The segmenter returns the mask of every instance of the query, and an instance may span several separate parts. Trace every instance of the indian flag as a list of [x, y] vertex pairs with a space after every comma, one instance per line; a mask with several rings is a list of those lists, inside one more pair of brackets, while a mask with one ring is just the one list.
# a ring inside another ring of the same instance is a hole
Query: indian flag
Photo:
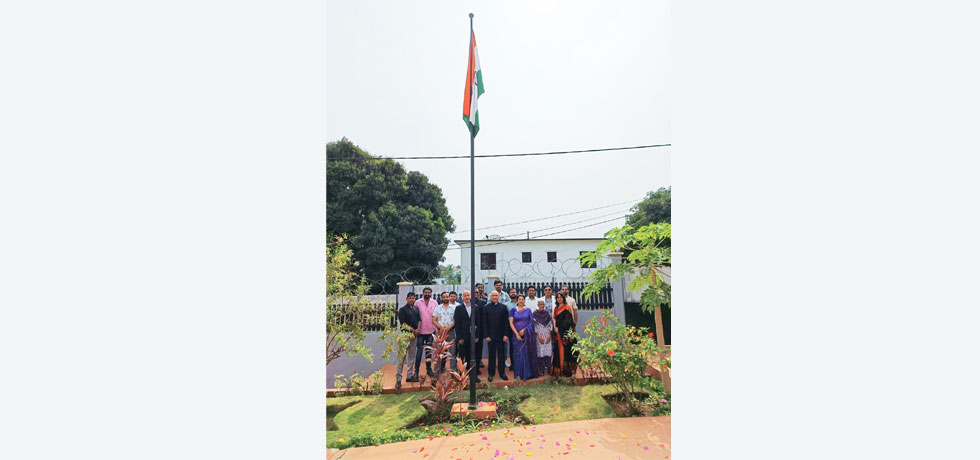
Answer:
[[479, 131], [479, 123], [478, 108], [477, 104], [479, 96], [484, 93], [484, 87], [480, 65], [476, 47], [475, 34], [471, 32], [471, 41], [469, 49], [468, 69], [464, 94], [463, 119], [470, 129], [474, 137]]

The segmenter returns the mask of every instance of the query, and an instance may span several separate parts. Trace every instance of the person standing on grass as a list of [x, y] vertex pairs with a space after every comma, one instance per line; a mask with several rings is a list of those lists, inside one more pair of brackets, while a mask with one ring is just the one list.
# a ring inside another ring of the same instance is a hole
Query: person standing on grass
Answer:
[[441, 337], [445, 332], [449, 346], [445, 351], [450, 355], [446, 358], [439, 356], [435, 357], [437, 368], [436, 373], [441, 373], [445, 367], [444, 362], [447, 358], [450, 362], [450, 367], [452, 371], [457, 371], [455, 344], [454, 318], [455, 312], [455, 305], [451, 303], [450, 293], [444, 292], [441, 295], [442, 304], [435, 308], [432, 317], [433, 324], [436, 329], [436, 337]]
[[566, 302], [569, 306], [572, 312], [574, 322], [577, 324], [578, 320], [578, 311], [576, 299], [569, 295], [569, 287], [567, 284], [563, 284], [560, 289], [560, 292], [565, 296]]
[[538, 377], [537, 366], [531, 366], [531, 358], [536, 358], [537, 354], [536, 345], [536, 336], [534, 330], [532, 314], [531, 310], [525, 306], [525, 296], [518, 296], [517, 305], [510, 310], [509, 324], [512, 332], [513, 344], [512, 365], [515, 378], [522, 380], [527, 380]]
[[[471, 293], [466, 289], [462, 294], [463, 304], [459, 305], [455, 308], [454, 316], [457, 344], [457, 350], [459, 355], [463, 360], [468, 371], [479, 373], [478, 369], [472, 369], [476, 362], [475, 357], [482, 357], [482, 341], [478, 339], [483, 336], [483, 325], [479, 308], [471, 302]], [[473, 338], [470, 334], [471, 323], [476, 325], [476, 353], [472, 354]], [[476, 377], [476, 383], [480, 383], [480, 379]]]
[[434, 376], [431, 366], [432, 358], [431, 350], [426, 349], [425, 346], [432, 343], [433, 338], [432, 335], [435, 330], [432, 320], [433, 312], [438, 303], [432, 297], [432, 289], [427, 287], [423, 289], [423, 298], [416, 301], [415, 305], [419, 311], [420, 315], [419, 333], [417, 347], [417, 351], [415, 363], [415, 375], [418, 375], [421, 360], [423, 355], [426, 355], [425, 363], [427, 375], [431, 377]]
[[533, 311], [534, 327], [534, 331], [538, 342], [536, 359], [531, 361], [537, 366], [539, 375], [547, 375], [551, 368], [552, 354], [552, 334], [555, 328], [551, 312], [549, 312], [543, 299], [539, 299], [537, 309]]
[[576, 324], [574, 321], [570, 306], [566, 303], [565, 296], [559, 292], [556, 299], [557, 301], [554, 315], [555, 331], [557, 335], [554, 345], [553, 352], [552, 374], [568, 377], [574, 376], [577, 368], [577, 361], [578, 353], [571, 350], [576, 341], [568, 336], [570, 333], [575, 331]]
[[490, 295], [490, 301], [484, 308], [483, 317], [485, 341], [488, 345], [488, 381], [492, 383], [496, 370], [500, 375], [502, 380], [508, 380], [504, 363], [505, 352], [508, 341], [507, 333], [509, 320], [509, 313], [506, 307], [499, 302], [499, 294], [494, 290]]
[[416, 350], [420, 317], [420, 313], [414, 304], [416, 300], [416, 294], [413, 292], [409, 292], [406, 297], [406, 304], [399, 308], [397, 315], [400, 324], [405, 325], [411, 328], [413, 335], [406, 350], [401, 354], [396, 374], [396, 388], [401, 388], [403, 371], [407, 364], [409, 371], [406, 382], [417, 382], [417, 365], [414, 365], [416, 354]]

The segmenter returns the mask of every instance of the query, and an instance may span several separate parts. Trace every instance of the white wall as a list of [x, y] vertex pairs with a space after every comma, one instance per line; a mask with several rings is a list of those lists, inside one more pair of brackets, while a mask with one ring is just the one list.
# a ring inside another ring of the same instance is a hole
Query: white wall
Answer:
[[[596, 248], [600, 240], [509, 240], [505, 242], [489, 240], [485, 242], [478, 241], [476, 247], [477, 282], [486, 282], [488, 275], [498, 275], [502, 280], [537, 281], [549, 281], [553, 278], [558, 279], [586, 279], [593, 270], [581, 268], [581, 264], [576, 259], [582, 251], [590, 251]], [[463, 284], [469, 284], [470, 262], [470, 248], [468, 242], [458, 242], [461, 246], [461, 265]], [[497, 260], [496, 270], [480, 270], [480, 253], [495, 253]], [[549, 251], [557, 252], [557, 263], [547, 263], [547, 255]], [[522, 263], [522, 252], [532, 252], [532, 263]], [[599, 260], [599, 267], [607, 266], [610, 262], [606, 257]]]

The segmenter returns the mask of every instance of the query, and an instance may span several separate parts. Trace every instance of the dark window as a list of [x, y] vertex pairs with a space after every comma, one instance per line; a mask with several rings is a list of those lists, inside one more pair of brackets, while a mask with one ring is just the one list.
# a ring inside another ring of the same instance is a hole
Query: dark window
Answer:
[[547, 262], [552, 263], [558, 262], [557, 261], [557, 253], [555, 252], [547, 252]]
[[496, 270], [496, 253], [481, 253], [480, 256], [481, 257], [480, 266], [481, 270]]
[[522, 252], [522, 263], [532, 263], [531, 252]]
[[[581, 268], [596, 268], [596, 264], [595, 263], [589, 264], [587, 264], [583, 262], [581, 266]], [[580, 251], [580, 256], [588, 252], [586, 251]]]

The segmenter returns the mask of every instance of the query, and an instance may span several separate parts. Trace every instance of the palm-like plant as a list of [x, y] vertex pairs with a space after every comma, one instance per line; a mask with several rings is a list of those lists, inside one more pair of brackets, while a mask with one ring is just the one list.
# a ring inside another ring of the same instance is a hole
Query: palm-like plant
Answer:
[[[420, 398], [420, 402], [431, 416], [440, 421], [448, 418], [452, 404], [462, 401], [462, 391], [469, 381], [468, 376], [472, 369], [468, 369], [461, 373], [457, 371], [443, 372], [433, 377], [432, 383], [433, 393]], [[433, 360], [440, 362], [444, 359], [449, 360], [458, 359], [450, 353], [453, 341], [449, 336], [449, 330], [441, 330], [432, 343], [423, 347], [430, 352]]]

